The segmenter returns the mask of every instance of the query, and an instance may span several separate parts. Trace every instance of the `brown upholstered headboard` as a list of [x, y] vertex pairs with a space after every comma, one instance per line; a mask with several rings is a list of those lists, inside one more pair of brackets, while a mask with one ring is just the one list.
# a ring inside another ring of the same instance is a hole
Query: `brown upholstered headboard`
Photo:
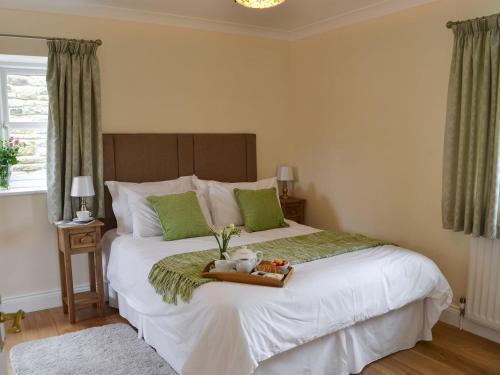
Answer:
[[[143, 182], [159, 181], [173, 179], [183, 176], [196, 174], [199, 178], [230, 182], [247, 181], [255, 181], [257, 177], [256, 152], [256, 134], [103, 134], [104, 181]], [[112, 209], [110, 192], [105, 188], [105, 210], [106, 216], [103, 220], [105, 224], [104, 231], [116, 227], [116, 222]]]

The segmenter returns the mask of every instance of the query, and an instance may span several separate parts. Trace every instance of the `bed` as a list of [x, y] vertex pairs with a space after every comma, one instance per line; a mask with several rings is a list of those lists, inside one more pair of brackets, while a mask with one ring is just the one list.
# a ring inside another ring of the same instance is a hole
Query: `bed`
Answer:
[[[432, 340], [431, 329], [451, 302], [452, 294], [446, 279], [431, 260], [415, 252], [391, 245], [380, 246], [298, 265], [295, 273], [285, 288], [279, 289], [232, 283], [209, 283], [197, 288], [190, 303], [166, 304], [148, 283], [147, 275], [154, 264], [168, 255], [213, 248], [215, 242], [210, 236], [166, 242], [159, 237], [135, 239], [130, 235], [117, 235], [109, 195], [106, 199], [107, 218], [103, 246], [106, 262], [106, 277], [111, 301], [116, 301], [121, 315], [137, 328], [141, 336], [180, 374], [276, 374], [286, 372], [293, 374], [341, 374], [358, 373], [369, 363], [394, 352], [412, 347], [420, 340]], [[137, 182], [154, 181], [195, 174], [201, 178], [228, 181], [252, 181], [256, 179], [256, 149], [255, 134], [204, 134], [120, 135], [104, 135], [105, 179]], [[235, 246], [314, 233], [317, 229], [289, 221], [290, 227], [251, 233], [244, 232], [231, 243]]]

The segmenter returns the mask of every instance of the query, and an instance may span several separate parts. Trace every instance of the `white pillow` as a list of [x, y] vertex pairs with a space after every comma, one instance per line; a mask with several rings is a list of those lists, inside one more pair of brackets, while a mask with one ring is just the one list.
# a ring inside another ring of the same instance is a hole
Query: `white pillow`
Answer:
[[213, 224], [218, 227], [223, 227], [232, 224], [239, 226], [244, 225], [243, 218], [236, 200], [234, 196], [234, 188], [252, 190], [263, 189], [275, 187], [278, 191], [277, 179], [274, 177], [260, 180], [256, 182], [222, 183], [223, 182], [201, 180], [193, 175], [193, 183], [202, 195], [208, 196], [209, 205], [212, 215]]
[[[163, 234], [162, 227], [157, 214], [146, 198], [130, 190], [127, 191], [130, 207], [132, 212], [133, 230], [133, 238], [137, 239], [145, 237], [160, 236]], [[206, 200], [200, 192], [196, 192], [202, 212], [209, 226], [213, 226], [209, 209]]]
[[177, 179], [157, 182], [137, 183], [110, 181], [106, 181], [105, 183], [109, 190], [112, 197], [112, 206], [117, 222], [117, 234], [125, 234], [133, 232], [132, 213], [129, 206], [127, 191], [132, 191], [144, 197], [152, 195], [163, 195], [177, 193], [181, 193], [194, 190], [194, 186], [192, 180], [192, 176], [184, 176]]

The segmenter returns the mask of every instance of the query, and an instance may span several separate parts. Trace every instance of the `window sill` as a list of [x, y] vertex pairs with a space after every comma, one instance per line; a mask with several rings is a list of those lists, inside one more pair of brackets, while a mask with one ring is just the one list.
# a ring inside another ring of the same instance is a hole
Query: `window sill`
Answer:
[[46, 194], [48, 189], [44, 188], [14, 188], [12, 189], [4, 190], [0, 190], [0, 197], [8, 196], [27, 195]]

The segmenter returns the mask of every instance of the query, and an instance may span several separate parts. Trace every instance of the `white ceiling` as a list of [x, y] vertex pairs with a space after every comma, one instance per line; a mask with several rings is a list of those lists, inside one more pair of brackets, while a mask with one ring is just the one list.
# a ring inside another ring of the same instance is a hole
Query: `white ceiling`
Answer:
[[176, 26], [265, 36], [284, 39], [295, 39], [349, 24], [399, 11], [435, 0], [288, 0], [278, 7], [262, 10], [248, 9], [236, 4], [233, 0], [0, 0], [0, 8], [42, 11], [131, 20]]

